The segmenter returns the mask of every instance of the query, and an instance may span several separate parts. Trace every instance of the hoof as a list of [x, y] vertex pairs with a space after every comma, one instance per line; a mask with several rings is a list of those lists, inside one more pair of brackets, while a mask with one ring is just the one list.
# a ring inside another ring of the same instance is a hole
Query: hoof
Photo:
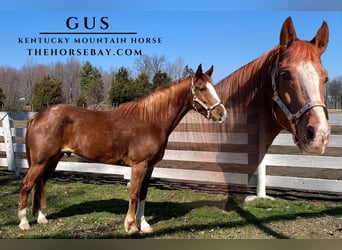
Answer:
[[29, 230], [30, 228], [30, 226], [28, 222], [23, 222], [19, 224], [19, 228], [22, 230]]
[[153, 232], [154, 230], [153, 229], [150, 225], [146, 220], [144, 216], [142, 216], [140, 220], [140, 222], [138, 219], [138, 224], [140, 228], [141, 233], [148, 234], [154, 233]]
[[42, 218], [38, 218], [37, 221], [38, 224], [47, 224], [48, 222], [48, 220], [44, 217], [40, 217]]
[[130, 222], [130, 224], [127, 219], [126, 217], [124, 225], [125, 230], [128, 234], [129, 235], [134, 235], [139, 234], [139, 230], [135, 223], [134, 222]]
[[149, 225], [147, 226], [141, 227], [141, 232], [144, 234], [152, 234], [154, 232], [153, 228]]
[[40, 211], [39, 212], [37, 220], [37, 223], [40, 224], [47, 224], [48, 222], [48, 220], [47, 220], [45, 215]]
[[140, 233], [139, 229], [135, 226], [130, 226], [132, 227], [128, 230], [127, 231], [128, 235], [133, 236], [141, 234]]

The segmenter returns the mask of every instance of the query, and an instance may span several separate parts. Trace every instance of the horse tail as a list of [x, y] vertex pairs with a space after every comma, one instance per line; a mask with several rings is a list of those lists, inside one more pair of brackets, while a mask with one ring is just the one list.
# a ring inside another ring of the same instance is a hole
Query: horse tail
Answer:
[[32, 125], [34, 119], [34, 115], [27, 123], [26, 128], [25, 142], [26, 152], [26, 156], [28, 164], [29, 169], [31, 167], [31, 163], [30, 148], [30, 129]]

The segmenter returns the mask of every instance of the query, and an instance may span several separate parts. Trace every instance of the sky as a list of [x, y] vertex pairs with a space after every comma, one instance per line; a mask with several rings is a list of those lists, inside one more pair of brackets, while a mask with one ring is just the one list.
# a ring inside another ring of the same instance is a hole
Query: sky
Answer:
[[[0, 66], [7, 66], [19, 69], [27, 63], [51, 64], [59, 61], [64, 62], [71, 56], [82, 62], [89, 61], [95, 66], [103, 70], [124, 67], [133, 68], [135, 60], [140, 55], [150, 55], [164, 56], [172, 63], [178, 58], [182, 58], [184, 63], [195, 69], [201, 62], [205, 70], [214, 64], [213, 80], [217, 82], [235, 70], [278, 45], [281, 27], [286, 18], [291, 16], [299, 39], [312, 40], [324, 20], [328, 23], [330, 34], [327, 51], [322, 55], [323, 66], [328, 70], [330, 79], [342, 76], [342, 5], [340, 1], [291, 1], [263, 1], [241, 0], [236, 2], [215, 0], [207, 1], [202, 0], [192, 1], [159, 1], [155, 0], [145, 1], [132, 0], [116, 1], [107, 1], [103, 0], [91, 1], [82, 0], [72, 1], [61, 0], [57, 1], [25, 1], [13, 0], [4, 3], [0, 8], [1, 37], [0, 56]], [[73, 34], [76, 32], [103, 32], [116, 34]], [[41, 32], [61, 32], [70, 34], [41, 34]], [[103, 41], [96, 43], [89, 42], [95, 38]]]

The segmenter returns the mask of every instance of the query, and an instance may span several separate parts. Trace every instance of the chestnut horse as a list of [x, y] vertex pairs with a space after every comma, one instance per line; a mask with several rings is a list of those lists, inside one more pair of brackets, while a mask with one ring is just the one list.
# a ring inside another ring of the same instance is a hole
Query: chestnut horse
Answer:
[[[221, 128], [223, 133], [231, 132], [239, 133], [241, 129], [238, 121], [240, 116], [256, 117], [257, 127], [257, 149], [258, 153], [256, 163], [252, 163], [250, 168], [239, 170], [253, 176], [257, 167], [261, 162], [274, 139], [282, 129], [286, 129], [293, 134], [294, 141], [304, 154], [323, 154], [330, 137], [330, 127], [327, 120], [327, 111], [324, 101], [324, 86], [327, 80], [327, 73], [321, 62], [320, 57], [326, 49], [328, 42], [328, 27], [326, 21], [322, 24], [315, 37], [310, 41], [302, 41], [297, 38], [291, 18], [286, 18], [280, 33], [280, 44], [273, 49], [265, 53], [258, 58], [243, 66], [216, 84], [215, 88], [228, 112], [227, 121]], [[193, 145], [194, 149], [198, 150], [202, 146]], [[225, 146], [217, 150], [225, 152]], [[218, 131], [216, 126], [212, 131]]]
[[29, 168], [22, 184], [20, 204], [18, 215], [20, 220], [19, 228], [28, 230], [30, 226], [26, 214], [27, 201], [30, 190], [34, 187], [32, 208], [33, 215], [38, 216], [37, 223], [47, 223], [47, 219], [41, 211], [42, 205], [45, 205], [44, 185], [56, 167], [63, 155], [73, 153], [91, 161], [109, 164], [131, 165], [131, 182], [128, 211], [124, 224], [125, 229], [130, 235], [140, 232], [151, 232], [152, 228], [146, 221], [144, 217], [144, 210], [149, 181], [155, 164], [162, 159], [169, 135], [188, 111], [192, 109], [221, 124], [226, 118], [226, 111], [214, 89], [211, 78], [213, 66], [204, 74], [200, 64], [195, 75], [168, 85], [139, 100], [123, 104], [116, 109], [109, 111], [93, 111], [68, 105], [57, 105], [46, 109], [36, 114], [28, 121], [26, 136], [26, 151]]
[[253, 114], [257, 117], [258, 137], [258, 162], [261, 162], [272, 142], [282, 129], [285, 129], [293, 134], [294, 141], [304, 154], [324, 154], [330, 135], [330, 126], [328, 122], [327, 109], [324, 103], [324, 92], [325, 84], [328, 80], [327, 71], [323, 68], [320, 57], [327, 47], [329, 33], [327, 23], [323, 22], [316, 35], [311, 41], [298, 40], [291, 17], [284, 21], [280, 34], [280, 43], [273, 49], [265, 53], [258, 58], [242, 67], [219, 82], [215, 88], [225, 107], [229, 107], [228, 119], [231, 125], [234, 125], [233, 117], [241, 113]]

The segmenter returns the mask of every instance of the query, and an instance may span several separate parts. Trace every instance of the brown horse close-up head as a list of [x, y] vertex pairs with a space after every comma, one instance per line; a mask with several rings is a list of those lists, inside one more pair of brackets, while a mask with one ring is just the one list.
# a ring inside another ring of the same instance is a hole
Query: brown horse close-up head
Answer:
[[209, 118], [219, 123], [223, 123], [226, 119], [227, 115], [226, 110], [217, 94], [212, 82], [211, 76], [213, 72], [213, 65], [203, 74], [202, 68], [201, 64], [200, 64], [193, 78], [192, 86], [191, 91], [193, 98], [193, 109], [204, 116], [209, 119]]
[[323, 22], [316, 35], [311, 41], [298, 40], [291, 18], [287, 18], [282, 27], [280, 35], [279, 53], [277, 56], [276, 64], [272, 70], [272, 80], [274, 107], [274, 115], [280, 125], [293, 134], [294, 141], [303, 152], [305, 154], [322, 154], [324, 153], [330, 137], [330, 126], [328, 123], [327, 109], [324, 103], [324, 94], [325, 84], [328, 79], [327, 71], [323, 68], [320, 57], [326, 49], [328, 42], [329, 33], [327, 23]]

